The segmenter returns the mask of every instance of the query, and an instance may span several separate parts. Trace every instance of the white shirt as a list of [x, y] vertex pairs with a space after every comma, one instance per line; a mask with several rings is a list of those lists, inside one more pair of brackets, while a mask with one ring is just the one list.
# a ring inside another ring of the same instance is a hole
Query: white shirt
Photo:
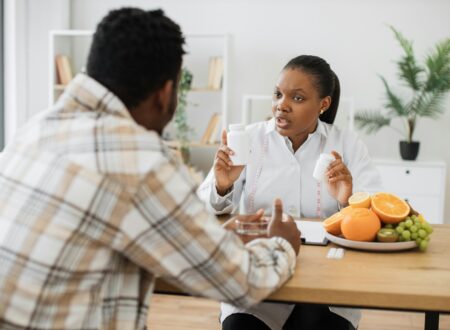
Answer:
[[[316, 131], [310, 134], [307, 139], [295, 153], [289, 139], [280, 135], [275, 128], [275, 120], [256, 123], [245, 127], [250, 139], [251, 151], [250, 161], [234, 184], [232, 189], [226, 196], [219, 196], [215, 188], [214, 170], [211, 170], [207, 177], [198, 189], [198, 194], [216, 214], [235, 213], [241, 204], [240, 213], [253, 213], [262, 207], [267, 214], [271, 213], [274, 198], [280, 198], [283, 203], [283, 211], [295, 217], [317, 217], [319, 207], [322, 218], [326, 218], [339, 210], [339, 203], [329, 194], [326, 184], [320, 184], [320, 192], [317, 183], [312, 175], [315, 164], [321, 153], [329, 153], [335, 149], [342, 157], [353, 178], [353, 192], [362, 191], [381, 191], [381, 179], [377, 170], [371, 161], [367, 148], [359, 138], [351, 131], [339, 129], [335, 126], [319, 121]], [[293, 305], [282, 305], [263, 303], [246, 311], [261, 319], [273, 330], [281, 328], [293, 309]], [[359, 321], [360, 315], [359, 311], [353, 309], [331, 308], [332, 311], [348, 319], [356, 327]], [[221, 320], [232, 313], [244, 311], [223, 303]]]

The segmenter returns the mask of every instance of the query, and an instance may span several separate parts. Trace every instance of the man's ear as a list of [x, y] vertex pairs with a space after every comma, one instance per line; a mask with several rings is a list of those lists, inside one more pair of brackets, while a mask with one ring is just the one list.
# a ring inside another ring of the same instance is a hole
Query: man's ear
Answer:
[[155, 101], [157, 109], [160, 113], [164, 113], [168, 112], [171, 104], [171, 99], [173, 94], [173, 90], [174, 84], [173, 80], [167, 80], [163, 85], [155, 94]]

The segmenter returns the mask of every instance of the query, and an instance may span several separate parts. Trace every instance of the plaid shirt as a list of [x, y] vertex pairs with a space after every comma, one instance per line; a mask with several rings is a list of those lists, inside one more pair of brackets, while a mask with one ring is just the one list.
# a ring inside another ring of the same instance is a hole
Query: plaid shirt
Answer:
[[35, 117], [20, 132], [2, 154], [0, 160], [0, 329], [144, 329], [155, 276], [163, 276], [189, 292], [245, 307], [255, 304], [277, 288], [292, 274], [295, 264], [295, 253], [288, 242], [279, 237], [253, 241], [245, 247], [233, 233], [223, 229], [195, 194], [196, 187], [189, 177], [185, 168], [172, 158], [157, 134], [136, 124], [120, 100], [94, 80], [85, 75], [78, 75], [52, 109]]

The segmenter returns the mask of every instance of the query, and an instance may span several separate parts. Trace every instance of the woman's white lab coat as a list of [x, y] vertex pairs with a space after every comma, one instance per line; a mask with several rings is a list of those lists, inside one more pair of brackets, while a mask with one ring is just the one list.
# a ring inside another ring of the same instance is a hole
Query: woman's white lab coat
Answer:
[[[337, 151], [342, 157], [353, 178], [353, 192], [362, 191], [381, 191], [381, 180], [378, 172], [372, 163], [366, 147], [362, 142], [353, 132], [339, 129], [333, 125], [327, 124], [319, 121], [316, 131], [310, 134], [307, 139], [295, 153], [288, 138], [282, 136], [276, 131], [274, 118], [270, 120], [250, 125], [246, 127], [250, 140], [251, 150], [250, 162], [246, 166], [230, 192], [224, 196], [219, 196], [215, 188], [214, 172], [211, 170], [204, 182], [199, 186], [198, 194], [216, 214], [231, 213], [236, 212], [240, 205], [239, 213], [252, 213], [261, 208], [265, 209], [267, 214], [270, 214], [274, 199], [278, 197], [282, 200], [284, 212], [296, 217], [317, 217], [319, 208], [322, 218], [327, 217], [339, 210], [339, 203], [329, 194], [325, 183], [319, 187], [312, 175], [314, 167], [321, 152], [329, 153], [333, 150]], [[262, 320], [273, 330], [281, 328], [293, 309], [293, 305], [262, 303], [246, 311]], [[329, 308], [334, 312], [348, 319], [356, 328], [361, 314], [356, 309]], [[222, 304], [222, 320], [231, 313], [242, 312], [233, 306]]]

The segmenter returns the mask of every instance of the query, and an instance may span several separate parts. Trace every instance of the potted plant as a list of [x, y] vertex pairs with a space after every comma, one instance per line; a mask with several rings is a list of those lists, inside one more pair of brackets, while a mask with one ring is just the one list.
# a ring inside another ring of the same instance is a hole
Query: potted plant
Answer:
[[193, 76], [191, 72], [187, 69], [183, 67], [181, 74], [179, 85], [178, 96], [178, 103], [174, 117], [174, 122], [176, 130], [176, 138], [178, 142], [181, 154], [184, 162], [187, 163], [189, 162], [190, 154], [190, 137], [194, 130], [188, 125], [187, 118], [187, 114], [186, 110], [188, 102], [187, 101], [187, 95], [191, 87], [192, 80]]
[[[355, 122], [358, 127], [365, 130], [369, 133], [374, 132], [385, 126], [390, 126], [404, 135], [405, 140], [400, 141], [400, 149], [401, 157], [406, 160], [416, 160], [419, 148], [419, 142], [413, 140], [413, 136], [419, 117], [438, 118], [444, 111], [443, 103], [445, 94], [450, 90], [450, 37], [436, 44], [434, 49], [426, 57], [424, 63], [418, 63], [414, 53], [412, 41], [406, 39], [401, 33], [391, 26], [392, 30], [404, 53], [401, 59], [397, 61], [398, 75], [399, 80], [409, 89], [408, 98], [404, 97], [393, 91], [384, 77], [380, 76], [385, 88], [386, 100], [384, 111], [365, 111], [355, 114]], [[403, 131], [391, 125], [392, 119], [400, 117], [405, 124]]]

